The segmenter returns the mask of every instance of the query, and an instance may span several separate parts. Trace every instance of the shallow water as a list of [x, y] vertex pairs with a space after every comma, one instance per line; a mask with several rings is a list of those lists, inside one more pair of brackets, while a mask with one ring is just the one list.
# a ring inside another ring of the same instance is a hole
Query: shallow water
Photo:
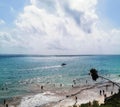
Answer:
[[[61, 83], [65, 86], [70, 86], [73, 84], [73, 80], [77, 80], [77, 84], [85, 84], [86, 78], [90, 84], [92, 81], [88, 74], [91, 68], [95, 68], [100, 72], [98, 73], [102, 75], [108, 77], [117, 82], [120, 82], [120, 77], [117, 75], [120, 75], [120, 57], [119, 55], [99, 56], [43, 56], [27, 56], [1, 55], [0, 58], [0, 99], [9, 98], [16, 96], [22, 95], [26, 94], [31, 93], [30, 84], [35, 84], [44, 85], [48, 83], [53, 85], [54, 83], [58, 88]], [[62, 63], [66, 63], [67, 65], [63, 67], [61, 65]]]

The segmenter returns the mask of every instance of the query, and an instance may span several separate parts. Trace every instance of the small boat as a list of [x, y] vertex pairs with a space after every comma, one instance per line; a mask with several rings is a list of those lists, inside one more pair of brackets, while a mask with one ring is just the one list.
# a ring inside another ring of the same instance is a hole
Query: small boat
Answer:
[[61, 66], [65, 66], [66, 64], [67, 63], [62, 63]]

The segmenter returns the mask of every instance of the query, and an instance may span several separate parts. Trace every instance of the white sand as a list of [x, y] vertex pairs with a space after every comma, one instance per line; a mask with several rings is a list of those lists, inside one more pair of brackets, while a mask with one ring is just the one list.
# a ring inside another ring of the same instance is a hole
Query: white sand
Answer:
[[[72, 87], [70, 88], [59, 88], [55, 90], [51, 90], [51, 89], [49, 90], [45, 89], [43, 93], [39, 93], [35, 95], [31, 95], [22, 97], [20, 101], [19, 99], [19, 105], [17, 102], [16, 106], [15, 105], [15, 101], [17, 100], [13, 100], [13, 101], [9, 103], [9, 107], [61, 107], [66, 107], [74, 105], [75, 103], [78, 105], [83, 104], [81, 103], [93, 102], [91, 101], [95, 100], [99, 101], [100, 105], [102, 103], [104, 103], [104, 96], [102, 95], [100, 95], [100, 90], [105, 90], [105, 94], [108, 96], [112, 95], [111, 94], [111, 91], [113, 91], [113, 88], [111, 83], [105, 83], [103, 84], [97, 84], [92, 86], [88, 85], [84, 86], [77, 86], [73, 88]], [[114, 92], [117, 92], [117, 87], [114, 87]], [[109, 85], [110, 85], [106, 91], [106, 84]], [[77, 103], [76, 103], [75, 96], [77, 97]], [[66, 98], [66, 96], [67, 95], [70, 97]], [[35, 87], [35, 88], [37, 91], [39, 90]], [[4, 107], [2, 106], [0, 106], [0, 107]]]

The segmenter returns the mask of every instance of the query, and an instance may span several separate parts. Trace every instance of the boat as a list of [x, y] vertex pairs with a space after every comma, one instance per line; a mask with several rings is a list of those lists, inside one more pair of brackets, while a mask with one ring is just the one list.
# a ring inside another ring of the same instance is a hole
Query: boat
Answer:
[[61, 66], [63, 66], [68, 65], [66, 63], [62, 63]]

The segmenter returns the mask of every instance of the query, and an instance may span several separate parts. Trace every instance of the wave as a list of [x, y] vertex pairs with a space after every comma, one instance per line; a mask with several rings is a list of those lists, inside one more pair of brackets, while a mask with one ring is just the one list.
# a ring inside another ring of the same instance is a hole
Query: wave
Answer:
[[22, 99], [20, 105], [17, 107], [36, 107], [52, 102], [58, 101], [62, 98], [61, 97], [55, 96], [54, 93], [46, 92], [44, 93], [39, 94], [32, 96], [27, 96], [23, 98]]

